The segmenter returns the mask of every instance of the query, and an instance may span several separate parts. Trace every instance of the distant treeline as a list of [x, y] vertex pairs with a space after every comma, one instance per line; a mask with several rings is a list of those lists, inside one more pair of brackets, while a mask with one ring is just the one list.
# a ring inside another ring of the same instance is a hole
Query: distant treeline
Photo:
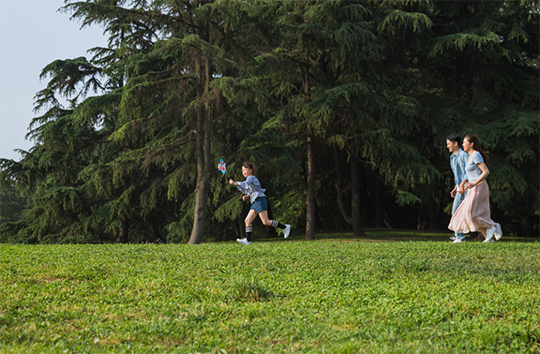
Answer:
[[[449, 133], [476, 134], [489, 154], [492, 217], [503, 225], [506, 234], [537, 235], [539, 231], [539, 98], [539, 27], [540, 3], [536, 1], [357, 1], [125, 0], [111, 1], [95, 0], [80, 2], [70, 1], [61, 9], [84, 26], [102, 26], [109, 39], [108, 47], [88, 49], [92, 56], [54, 61], [44, 68], [40, 77], [51, 81], [35, 97], [35, 109], [40, 115], [32, 120], [29, 136], [36, 144], [18, 161], [1, 159], [2, 189], [2, 220], [0, 242], [49, 243], [144, 242], [190, 242], [234, 239], [242, 234], [247, 205], [216, 168], [221, 158], [227, 163], [227, 175], [241, 181], [240, 166], [246, 159], [256, 164], [256, 172], [270, 199], [270, 215], [293, 224], [293, 232], [312, 240], [319, 230], [351, 230], [360, 237], [365, 227], [422, 228], [445, 229], [450, 216], [453, 181], [445, 139]], [[272, 237], [274, 231], [256, 223], [255, 235]], [[57, 101], [61, 97], [68, 100], [67, 106]]]

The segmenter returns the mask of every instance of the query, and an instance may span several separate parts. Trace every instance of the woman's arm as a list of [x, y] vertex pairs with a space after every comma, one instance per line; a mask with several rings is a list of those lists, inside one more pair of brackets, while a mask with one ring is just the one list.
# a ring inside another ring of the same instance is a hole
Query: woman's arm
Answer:
[[464, 194], [466, 190], [466, 185], [468, 181], [467, 179], [463, 179], [459, 187], [458, 191], [460, 194]]
[[466, 188], [471, 189], [469, 188], [473, 188], [480, 183], [488, 176], [490, 172], [487, 166], [484, 162], [481, 162], [476, 165], [481, 169], [482, 173], [478, 179], [467, 184]]

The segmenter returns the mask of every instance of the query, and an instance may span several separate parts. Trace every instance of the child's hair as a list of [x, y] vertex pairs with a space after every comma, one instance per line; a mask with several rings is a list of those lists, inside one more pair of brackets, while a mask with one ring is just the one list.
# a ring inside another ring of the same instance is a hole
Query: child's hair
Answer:
[[481, 155], [485, 163], [487, 164], [489, 159], [487, 155], [490, 151], [485, 151], [482, 149], [478, 139], [475, 135], [471, 134], [467, 134], [463, 139], [467, 139], [469, 143], [473, 144], [473, 149], [479, 152]]
[[460, 135], [456, 133], [452, 133], [447, 136], [446, 139], [447, 140], [451, 141], [453, 143], [457, 142], [459, 144], [461, 141]]
[[242, 167], [248, 168], [248, 169], [252, 170], [252, 174], [255, 175], [255, 165], [253, 163], [246, 161], [242, 164]]

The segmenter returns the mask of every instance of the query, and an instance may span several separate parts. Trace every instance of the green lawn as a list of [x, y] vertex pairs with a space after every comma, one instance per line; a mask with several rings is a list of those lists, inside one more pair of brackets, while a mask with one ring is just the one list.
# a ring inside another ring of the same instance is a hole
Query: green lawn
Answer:
[[363, 239], [355, 239], [346, 234], [318, 236], [320, 241], [306, 242], [299, 239], [264, 240], [245, 246], [233, 243], [214, 243], [195, 246], [181, 245], [0, 245], [0, 353], [145, 353], [150, 352], [191, 353], [447, 353], [540, 352], [540, 243], [510, 240], [491, 244], [476, 242], [455, 245], [431, 240], [447, 240], [449, 234], [385, 231], [373, 232]]

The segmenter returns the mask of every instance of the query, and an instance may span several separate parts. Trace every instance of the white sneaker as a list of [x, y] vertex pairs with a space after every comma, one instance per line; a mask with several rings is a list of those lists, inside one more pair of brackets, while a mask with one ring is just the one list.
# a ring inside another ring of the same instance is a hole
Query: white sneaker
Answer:
[[493, 237], [495, 233], [496, 229], [496, 228], [494, 225], [491, 229], [487, 230], [486, 234], [486, 238], [484, 242], [489, 242]]
[[451, 243], [465, 243], [465, 242], [464, 238], [463, 240], [459, 238], [454, 238], [454, 241]]
[[284, 230], [283, 228], [284, 238], [288, 238], [290, 234], [291, 229], [291, 225], [289, 224], [284, 225], [286, 226]]
[[456, 237], [455, 236], [451, 236], [450, 239], [452, 241], [456, 240]]
[[241, 238], [243, 239], [237, 239], [236, 241], [240, 243], [245, 245], [249, 245], [251, 243], [245, 238]]
[[487, 239], [482, 242], [484, 243], [494, 243], [495, 241], [493, 239], [487, 240]]
[[495, 227], [496, 227], [496, 230], [494, 234], [495, 238], [497, 241], [500, 240], [500, 239], [503, 235], [502, 229], [500, 225], [500, 224], [497, 223]]

